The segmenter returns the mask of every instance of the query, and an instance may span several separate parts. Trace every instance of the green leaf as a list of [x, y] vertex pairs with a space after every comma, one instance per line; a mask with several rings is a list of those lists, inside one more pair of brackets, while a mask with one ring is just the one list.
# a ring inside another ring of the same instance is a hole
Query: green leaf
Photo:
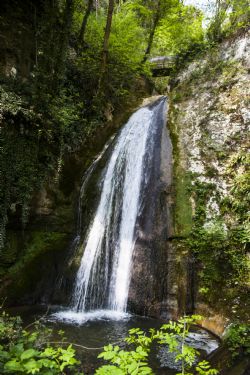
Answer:
[[23, 367], [21, 363], [15, 359], [14, 359], [10, 361], [8, 361], [4, 366], [4, 370], [5, 368], [6, 372], [15, 372], [13, 373], [23, 371], [24, 368]]
[[151, 368], [149, 367], [141, 367], [140, 370], [140, 375], [146, 375], [153, 374], [153, 372]]
[[31, 348], [32, 349], [28, 349], [23, 352], [20, 357], [21, 359], [21, 361], [23, 361], [32, 357], [34, 357], [38, 355], [39, 353], [39, 352]]
[[120, 369], [115, 366], [109, 365], [105, 365], [107, 366], [103, 366], [96, 370], [95, 375], [125, 375], [126, 373]]
[[134, 361], [127, 367], [127, 368], [129, 372], [130, 373], [131, 373], [136, 370], [138, 369], [138, 363]]
[[30, 359], [29, 361], [24, 364], [23, 365], [27, 372], [27, 374], [34, 374], [39, 372], [41, 367], [41, 366], [38, 361], [34, 360], [35, 359]]
[[43, 357], [52, 357], [52, 358], [56, 357], [57, 353], [57, 351], [51, 347], [49, 347], [45, 349], [44, 352], [43, 352], [38, 356]]
[[58, 368], [58, 364], [53, 360], [47, 359], [48, 358], [45, 358], [41, 359], [37, 361], [40, 367], [51, 368], [49, 369]]
[[24, 349], [24, 347], [22, 343], [19, 343], [11, 347], [10, 352], [10, 353], [12, 356], [16, 356], [18, 357], [23, 353]]

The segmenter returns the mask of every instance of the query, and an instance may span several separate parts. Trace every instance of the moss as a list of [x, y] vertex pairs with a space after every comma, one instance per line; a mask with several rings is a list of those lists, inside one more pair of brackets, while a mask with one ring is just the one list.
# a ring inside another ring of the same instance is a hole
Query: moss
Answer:
[[153, 82], [154, 82], [154, 86], [156, 90], [159, 94], [164, 94], [169, 83], [170, 77], [168, 76], [166, 77], [158, 77], [152, 78]]
[[172, 77], [172, 91], [171, 96], [174, 103], [179, 103], [193, 97], [198, 88], [200, 94], [203, 89], [208, 90], [207, 83], [210, 82], [216, 82], [216, 85], [211, 85], [209, 89], [214, 96], [219, 95], [220, 92], [229, 89], [238, 80], [237, 75], [246, 73], [246, 69], [239, 61], [231, 60], [221, 60], [220, 54], [217, 47], [210, 51], [210, 53], [207, 57], [207, 59], [203, 65], [204, 60], [200, 60], [201, 64], [198, 64], [191, 72], [188, 76], [188, 78], [183, 80], [179, 83], [178, 76]]
[[176, 235], [180, 237], [187, 236], [190, 232], [192, 225], [192, 210], [190, 200], [190, 195], [189, 190], [191, 182], [190, 174], [186, 172], [180, 167], [176, 169], [175, 186], [176, 193], [175, 214], [175, 229]]
[[174, 107], [174, 105], [176, 98], [171, 96], [170, 99], [170, 103], [168, 125], [171, 139], [173, 147], [174, 171], [174, 175], [173, 180], [175, 196], [174, 217], [174, 222], [175, 236], [180, 237], [187, 236], [191, 230], [192, 224], [192, 210], [190, 198], [190, 190], [191, 182], [190, 173], [185, 171], [185, 170], [181, 165], [180, 149], [179, 140], [179, 135], [177, 126], [178, 122], [178, 111]]
[[33, 232], [32, 237], [25, 247], [24, 254], [20, 260], [14, 265], [9, 269], [8, 273], [12, 275], [21, 271], [25, 266], [31, 262], [36, 258], [41, 255], [50, 251], [54, 251], [58, 249], [64, 240], [66, 235], [65, 233], [49, 232]]
[[29, 232], [28, 237], [24, 241], [24, 249], [19, 253], [19, 258], [5, 273], [2, 277], [2, 287], [0, 290], [0, 295], [3, 297], [8, 296], [7, 304], [11, 304], [16, 303], [23, 298], [23, 297], [33, 293], [36, 289], [37, 284], [44, 278], [48, 277], [45, 271], [52, 272], [54, 265], [54, 261], [58, 261], [59, 253], [63, 254], [63, 252], [67, 247], [69, 241], [69, 237], [66, 233], [50, 232]]
[[[244, 321], [248, 320], [249, 302], [249, 289], [247, 285], [249, 272], [249, 267], [247, 263], [246, 248], [247, 234], [244, 224], [235, 226], [228, 226], [225, 231], [225, 219], [224, 215], [235, 214], [236, 212], [235, 208], [233, 213], [228, 209], [221, 210], [221, 214], [213, 218], [208, 227], [204, 225], [206, 222], [206, 205], [214, 189], [214, 185], [210, 183], [203, 183], [194, 180], [192, 184], [192, 193], [195, 203], [195, 214], [193, 220], [192, 230], [189, 236], [183, 240], [183, 245], [195, 258], [199, 265], [199, 282], [200, 298], [217, 310], [230, 317], [239, 317]], [[226, 205], [225, 201], [218, 200], [219, 208]], [[216, 288], [219, 284], [221, 289]], [[242, 206], [238, 209], [242, 210]]]
[[16, 235], [15, 233], [11, 231], [10, 233], [10, 230], [7, 234], [6, 244], [5, 248], [1, 250], [0, 259], [0, 265], [1, 263], [0, 270], [0, 275], [4, 274], [6, 271], [6, 269], [10, 267], [18, 258], [18, 251], [20, 239], [20, 236]]
[[216, 168], [212, 167], [214, 166], [211, 166], [207, 167], [206, 173], [206, 177], [207, 177], [211, 178], [216, 176], [217, 175], [217, 171]]

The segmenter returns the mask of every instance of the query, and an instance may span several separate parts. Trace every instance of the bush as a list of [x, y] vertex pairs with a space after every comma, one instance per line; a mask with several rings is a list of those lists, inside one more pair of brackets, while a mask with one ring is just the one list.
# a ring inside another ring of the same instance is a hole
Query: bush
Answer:
[[164, 344], [168, 346], [169, 352], [173, 353], [175, 357], [175, 361], [179, 363], [181, 368], [181, 372], [175, 375], [192, 375], [195, 367], [196, 374], [205, 375], [215, 375], [219, 372], [215, 369], [212, 369], [209, 363], [204, 360], [197, 363], [197, 359], [199, 356], [199, 352], [193, 348], [185, 344], [185, 340], [189, 332], [190, 326], [202, 318], [196, 315], [188, 317], [186, 316], [175, 322], [170, 321], [168, 324], [164, 324], [159, 330], [150, 329], [149, 335], [137, 328], [131, 329], [128, 336], [125, 340], [129, 346], [132, 345], [132, 350], [126, 350], [122, 349], [117, 346], [109, 345], [104, 347], [104, 350], [98, 357], [110, 362], [111, 364], [102, 366], [96, 371], [96, 375], [106, 375], [110, 374], [117, 375], [124, 375], [129, 374], [134, 375], [138, 374], [143, 375], [153, 374], [153, 369], [149, 366], [148, 359], [152, 343]]
[[233, 359], [241, 354], [246, 355], [250, 355], [250, 325], [248, 324], [244, 324], [236, 323], [231, 325], [225, 335], [225, 343], [228, 348], [232, 353]]
[[[78, 373], [76, 365], [79, 363], [75, 357], [75, 351], [70, 344], [65, 350], [59, 346], [51, 346], [49, 342], [52, 331], [41, 324], [39, 321], [34, 323], [31, 331], [22, 328], [22, 322], [20, 317], [11, 317], [3, 311], [0, 316], [0, 374], [35, 374], [48, 375], [65, 374], [65, 372], [74, 374]], [[64, 338], [61, 336], [61, 340], [63, 343]], [[63, 332], [58, 332], [62, 336]]]

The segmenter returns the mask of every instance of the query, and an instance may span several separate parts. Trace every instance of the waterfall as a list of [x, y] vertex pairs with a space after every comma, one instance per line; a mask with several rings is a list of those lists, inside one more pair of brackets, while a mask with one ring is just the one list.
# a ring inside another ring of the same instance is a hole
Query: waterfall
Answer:
[[[149, 242], [142, 242], [149, 236], [153, 235], [153, 228], [151, 224], [144, 227], [142, 223], [154, 223], [157, 208], [160, 203], [159, 194], [169, 183], [171, 174], [166, 167], [162, 169], [161, 162], [162, 157], [167, 161], [171, 170], [171, 162], [164, 150], [167, 146], [169, 156], [171, 152], [171, 146], [166, 135], [165, 123], [166, 105], [166, 97], [160, 97], [151, 104], [141, 108], [133, 114], [112, 142], [105, 146], [104, 150], [86, 172], [81, 186], [78, 211], [78, 219], [76, 248], [74, 252], [82, 256], [75, 280], [71, 297], [70, 310], [55, 313], [55, 318], [70, 321], [82, 322], [102, 316], [120, 319], [126, 315], [131, 279], [134, 271], [133, 264], [133, 252], [140, 244], [140, 251], [146, 251], [145, 256], [149, 256]], [[97, 184], [98, 190], [96, 202], [92, 206], [94, 210], [88, 223], [82, 221], [82, 214], [84, 214], [84, 200], [91, 184], [92, 172], [95, 182], [100, 159], [102, 162], [102, 172]], [[156, 236], [156, 242], [152, 246], [156, 249], [161, 240], [159, 232]], [[162, 215], [163, 224], [167, 222]], [[161, 233], [165, 233], [165, 229], [161, 228]], [[161, 145], [164, 138], [164, 146]]]
[[112, 152], [106, 166], [102, 183], [102, 189], [98, 205], [92, 221], [88, 229], [86, 237], [81, 245], [83, 252], [81, 263], [76, 278], [72, 301], [73, 310], [82, 312], [88, 310], [98, 309], [102, 308], [120, 312], [126, 311], [131, 271], [133, 251], [137, 235], [136, 225], [144, 199], [144, 193], [150, 174], [150, 166], [153, 146], [155, 136], [162, 127], [164, 121], [159, 121], [159, 111], [162, 119], [164, 115], [165, 98], [158, 101], [155, 105], [141, 108], [133, 114], [116, 139]]

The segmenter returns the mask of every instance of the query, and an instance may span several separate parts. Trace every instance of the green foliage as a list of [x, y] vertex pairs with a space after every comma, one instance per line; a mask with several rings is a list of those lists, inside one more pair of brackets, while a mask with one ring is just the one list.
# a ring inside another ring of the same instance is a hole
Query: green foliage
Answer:
[[250, 239], [249, 224], [250, 220], [248, 208], [250, 203], [250, 194], [249, 190], [250, 178], [250, 155], [244, 152], [245, 151], [240, 151], [231, 155], [227, 163], [226, 175], [231, 181], [231, 186], [230, 193], [226, 200], [222, 201], [224, 210], [232, 210], [240, 224], [245, 225], [245, 228], [248, 232], [248, 240]]
[[203, 17], [202, 13], [192, 6], [185, 6], [179, 2], [171, 12], [167, 13], [165, 17], [161, 21], [159, 27], [157, 28], [154, 43], [153, 54], [162, 55], [172, 55], [183, 54], [192, 49], [195, 44], [203, 44], [204, 32], [202, 26], [202, 21]]
[[112, 369], [113, 374], [139, 374], [143, 375], [152, 374], [152, 370], [148, 367], [147, 362], [148, 351], [147, 351], [141, 346], [137, 346], [135, 351], [128, 351], [122, 350], [117, 346], [108, 345], [104, 347], [104, 352], [99, 355], [98, 358], [102, 358], [107, 361], [110, 361], [115, 366], [103, 366], [95, 372], [100, 375], [106, 374]]
[[[222, 301], [226, 296], [231, 300], [235, 300], [236, 305], [239, 305], [238, 295], [245, 290], [249, 272], [249, 267], [246, 254], [246, 244], [249, 240], [247, 225], [245, 221], [238, 226], [226, 227], [223, 217], [216, 217], [207, 224], [206, 221], [206, 204], [213, 189], [213, 185], [197, 182], [192, 187], [192, 193], [196, 202], [196, 210], [193, 227], [191, 234], [184, 242], [199, 263], [200, 291], [206, 299], [213, 303], [218, 300]], [[241, 196], [241, 204], [244, 204], [246, 197]], [[214, 286], [220, 285], [220, 291]], [[232, 198], [235, 203], [236, 196], [234, 195]], [[227, 208], [225, 214], [229, 213]], [[223, 204], [225, 210], [225, 202]]]
[[[76, 358], [74, 350], [70, 344], [64, 349], [59, 345], [66, 344], [63, 330], [56, 333], [61, 337], [57, 345], [55, 342], [51, 347], [50, 340], [52, 330], [45, 327], [39, 320], [23, 329], [20, 317], [11, 317], [2, 311], [0, 315], [0, 372], [3, 374], [26, 374], [61, 375], [65, 374], [84, 375], [78, 372], [78, 367], [79, 363]], [[110, 344], [104, 347], [103, 352], [97, 357], [111, 363], [102, 366], [96, 370], [95, 375], [106, 375], [110, 374], [119, 375], [129, 374], [134, 375], [149, 375], [154, 373], [149, 364], [149, 356], [151, 347], [154, 342], [162, 345], [167, 345], [170, 352], [174, 353], [176, 362], [181, 363], [182, 367], [182, 374], [191, 375], [191, 373], [186, 371], [192, 371], [195, 363], [197, 373], [203, 375], [217, 375], [217, 370], [211, 368], [208, 362], [203, 360], [196, 364], [199, 352], [190, 347], [185, 344], [185, 340], [189, 332], [190, 326], [202, 318], [196, 314], [190, 317], [186, 316], [175, 322], [171, 321], [167, 324], [165, 324], [158, 330], [150, 329], [148, 334], [138, 328], [134, 328], [129, 331], [129, 335], [125, 340], [129, 350], [121, 349], [119, 346]]]
[[[52, 332], [50, 329], [44, 327], [39, 321], [34, 324], [31, 331], [22, 328], [20, 317], [11, 317], [4, 312], [1, 312], [0, 319], [0, 372], [3, 374], [31, 374], [56, 375], [68, 373], [77, 373], [76, 365], [80, 364], [75, 357], [75, 351], [70, 344], [66, 349], [59, 346], [52, 347], [48, 342]], [[65, 339], [61, 336], [61, 342]]]
[[206, 361], [201, 361], [195, 368], [198, 374], [203, 375], [214, 375], [218, 374], [218, 371], [216, 369], [212, 369], [208, 362]]
[[[225, 173], [227, 180], [230, 184], [231, 188], [228, 195], [221, 199], [216, 195], [216, 200], [219, 205], [219, 210], [220, 214], [216, 214], [213, 218], [207, 219], [207, 205], [211, 197], [214, 193], [214, 188], [213, 184], [204, 183], [198, 182], [194, 175], [193, 183], [190, 187], [190, 193], [196, 203], [192, 229], [191, 233], [183, 242], [184, 247], [189, 250], [196, 260], [196, 266], [199, 277], [199, 292], [203, 295], [203, 299], [208, 302], [220, 306], [224, 306], [224, 312], [236, 316], [240, 315], [242, 319], [246, 319], [248, 307], [249, 263], [247, 252], [247, 247], [250, 239], [249, 224], [249, 157], [245, 153], [239, 152], [230, 156], [225, 163]], [[247, 308], [241, 308], [244, 304]]]
[[[186, 374], [187, 375], [192, 375], [189, 371], [191, 370], [196, 361], [199, 352], [184, 343], [189, 332], [190, 326], [202, 318], [196, 315], [190, 316], [190, 317], [186, 316], [175, 322], [170, 321], [168, 324], [164, 324], [159, 330], [151, 329], [150, 330], [148, 335], [143, 331], [137, 328], [132, 329], [129, 331], [129, 335], [125, 340], [130, 348], [130, 346], [136, 349], [128, 350], [120, 349], [119, 346], [115, 346], [109, 345], [105, 347], [103, 352], [97, 357], [110, 362], [113, 365], [105, 365], [99, 368], [95, 374], [100, 375], [104, 375], [109, 373], [117, 375], [124, 375], [129, 374], [133, 375], [140, 374], [154, 374], [148, 363], [148, 358], [152, 343], [156, 342], [159, 344], [167, 345], [169, 352], [174, 353], [175, 357], [175, 361], [181, 363], [182, 372], [177, 374], [178, 375]], [[207, 361], [202, 361], [197, 364], [196, 369], [197, 373], [203, 375], [216, 375], [219, 371], [212, 369]]]
[[76, 50], [74, 41], [78, 35], [85, 7], [79, 2], [56, 0], [52, 2], [46, 0], [41, 15], [37, 18], [35, 41], [34, 62], [29, 77], [25, 79], [17, 74], [16, 78], [8, 77], [0, 77], [2, 85], [0, 90], [1, 100], [0, 112], [2, 129], [0, 137], [1, 147], [0, 167], [1, 171], [0, 212], [0, 248], [4, 245], [4, 230], [10, 214], [10, 206], [18, 208], [18, 216], [24, 228], [28, 220], [29, 208], [34, 191], [38, 190], [45, 181], [60, 170], [65, 153], [78, 150], [85, 142], [90, 140], [97, 131], [112, 115], [113, 111], [121, 108], [133, 89], [135, 80], [144, 69], [140, 63], [144, 50], [144, 30], [135, 14], [125, 3], [115, 12], [110, 42], [107, 85], [97, 98], [96, 94], [100, 71], [100, 63], [107, 6], [102, 4], [97, 15], [90, 15], [86, 36], [86, 43]]
[[227, 331], [226, 332], [224, 339], [225, 344], [229, 349], [232, 353], [233, 359], [241, 354], [250, 355], [250, 325], [248, 324], [236, 323], [231, 325], [230, 325]]
[[[7, 221], [7, 212], [11, 204], [22, 207], [21, 216], [23, 227], [27, 223], [29, 204], [34, 188], [38, 189], [45, 174], [45, 167], [47, 171], [54, 162], [53, 153], [48, 150], [48, 147], [44, 148], [44, 141], [49, 135], [46, 130], [41, 128], [41, 119], [40, 114], [35, 112], [33, 108], [29, 107], [29, 104], [26, 98], [3, 86], [0, 91], [1, 97], [1, 120], [4, 125], [1, 131], [0, 142], [1, 151], [0, 164], [1, 175], [0, 204], [0, 211], [1, 215], [0, 219], [1, 235], [4, 236], [4, 228]], [[0, 247], [3, 247], [3, 236], [0, 242]], [[16, 91], [20, 88], [17, 86]]]
[[114, 15], [109, 44], [109, 52], [107, 74], [106, 84], [104, 88], [104, 92], [100, 93], [99, 97], [95, 97], [100, 71], [100, 58], [102, 51], [102, 43], [103, 31], [105, 23], [105, 14], [99, 14], [97, 18], [93, 15], [90, 17], [89, 24], [85, 39], [88, 47], [83, 51], [77, 60], [77, 68], [80, 72], [85, 83], [89, 89], [87, 100], [91, 100], [91, 96], [96, 99], [92, 102], [92, 110], [95, 109], [95, 116], [99, 115], [102, 120], [103, 112], [107, 105], [107, 100], [112, 109], [118, 108], [127, 100], [136, 79], [143, 70], [140, 63], [143, 55], [145, 46], [144, 37], [144, 30], [139, 26], [138, 21], [135, 15], [125, 3]]
[[246, 30], [249, 26], [250, 13], [250, 9], [248, 0], [216, 0], [214, 7], [214, 15], [211, 20], [207, 30], [207, 34], [209, 41], [213, 43], [220, 41], [224, 38], [231, 35], [239, 30]]

